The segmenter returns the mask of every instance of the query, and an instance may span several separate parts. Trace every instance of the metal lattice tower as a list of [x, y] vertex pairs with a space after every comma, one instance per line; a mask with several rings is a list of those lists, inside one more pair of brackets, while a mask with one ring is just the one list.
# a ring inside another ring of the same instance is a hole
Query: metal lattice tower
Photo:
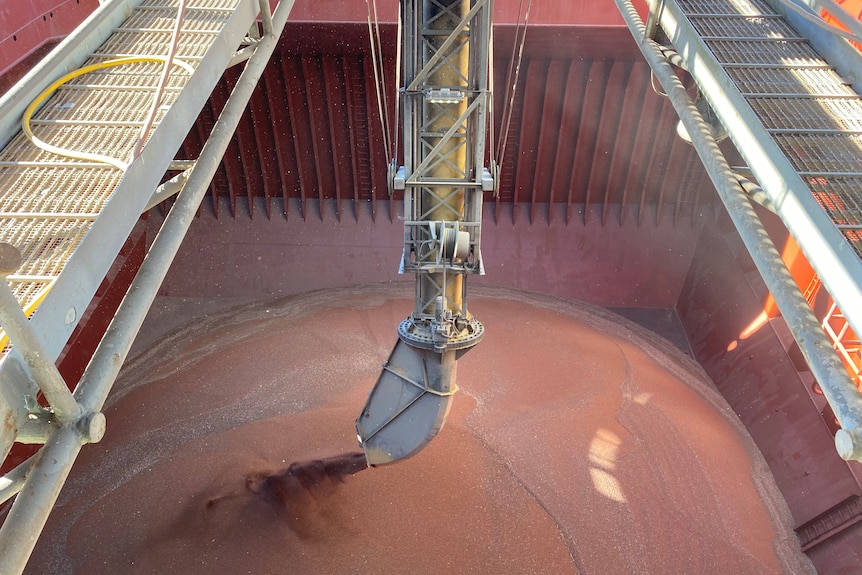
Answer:
[[[400, 271], [417, 273], [415, 312], [398, 328], [401, 337], [422, 348], [432, 344], [440, 350], [466, 348], [481, 339], [482, 325], [471, 318], [467, 308], [466, 274], [483, 273], [480, 245], [483, 191], [491, 186], [490, 176], [484, 165], [487, 116], [489, 108], [488, 59], [490, 24], [490, 1], [479, 1], [474, 4], [459, 2], [404, 2], [405, 29], [404, 88], [401, 93], [403, 104], [404, 165], [396, 174], [395, 187], [405, 191], [405, 247]], [[440, 301], [444, 311], [467, 329], [445, 330], [445, 339], [432, 325]]]
[[390, 165], [393, 187], [404, 191], [404, 248], [399, 271], [416, 273], [416, 293], [413, 313], [398, 326], [399, 339], [357, 422], [357, 432], [370, 465], [390, 463], [417, 454], [442, 428], [456, 390], [456, 360], [483, 337], [485, 327], [468, 312], [465, 276], [483, 272], [480, 246], [483, 191], [493, 189], [493, 180], [484, 163], [490, 93], [488, 88], [491, 0], [403, 0], [402, 4], [403, 86], [398, 88], [403, 114], [403, 166], [396, 170]]

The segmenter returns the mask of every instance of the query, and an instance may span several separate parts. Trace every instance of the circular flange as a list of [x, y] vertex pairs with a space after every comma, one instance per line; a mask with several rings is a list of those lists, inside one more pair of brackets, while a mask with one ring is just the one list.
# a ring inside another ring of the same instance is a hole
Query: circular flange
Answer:
[[433, 334], [429, 321], [425, 325], [415, 322], [409, 316], [398, 325], [398, 335], [405, 343], [422, 349], [437, 350], [459, 350], [471, 347], [479, 343], [484, 334], [484, 325], [476, 319], [469, 320], [470, 329], [466, 329], [456, 336], [449, 338], [441, 348], [433, 338]]

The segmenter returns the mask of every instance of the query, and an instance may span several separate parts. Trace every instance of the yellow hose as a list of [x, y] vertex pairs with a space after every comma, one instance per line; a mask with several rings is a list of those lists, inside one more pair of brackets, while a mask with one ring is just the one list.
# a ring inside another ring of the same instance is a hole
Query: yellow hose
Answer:
[[[22, 120], [22, 130], [28, 139], [39, 148], [52, 153], [71, 158], [108, 164], [124, 171], [128, 168], [128, 164], [119, 159], [109, 156], [72, 150], [52, 145], [39, 139], [33, 134], [30, 124], [33, 115], [38, 107], [46, 100], [61, 86], [70, 80], [85, 74], [101, 69], [138, 62], [166, 62], [167, 58], [158, 56], [133, 56], [114, 59], [80, 68], [61, 77], [38, 95], [25, 111]], [[175, 59], [172, 62], [193, 74], [194, 70], [188, 63]]]
[[[69, 158], [91, 161], [108, 164], [117, 168], [122, 171], [127, 170], [128, 164], [114, 157], [98, 154], [72, 150], [52, 145], [38, 138], [33, 134], [30, 122], [37, 108], [49, 98], [60, 86], [73, 79], [88, 73], [98, 70], [126, 64], [144, 62], [168, 62], [168, 58], [157, 56], [133, 56], [108, 60], [103, 62], [82, 67], [59, 78], [37, 96], [24, 112], [22, 119], [22, 130], [27, 138], [40, 149]], [[56, 282], [56, 277], [40, 290], [36, 297], [27, 304], [23, 311], [28, 318], [33, 315]], [[173, 58], [171, 63], [184, 69], [191, 74], [195, 71], [188, 63]], [[8, 336], [0, 328], [0, 351], [10, 342]]]

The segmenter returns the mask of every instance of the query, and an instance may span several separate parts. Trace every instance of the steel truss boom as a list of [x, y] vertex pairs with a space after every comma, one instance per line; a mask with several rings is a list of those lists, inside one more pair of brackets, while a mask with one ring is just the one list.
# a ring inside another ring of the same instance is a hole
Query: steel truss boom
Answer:
[[455, 390], [456, 359], [481, 339], [485, 328], [468, 312], [466, 276], [484, 273], [481, 255], [481, 221], [483, 192], [494, 189], [490, 171], [484, 167], [490, 99], [489, 60], [492, 0], [405, 0], [401, 2], [403, 60], [401, 74], [405, 86], [399, 89], [403, 119], [403, 165], [394, 174], [393, 188], [404, 192], [404, 245], [399, 272], [416, 274], [415, 304], [412, 314], [398, 326], [399, 341], [357, 422], [357, 432], [371, 466], [407, 458], [422, 449], [443, 426]]

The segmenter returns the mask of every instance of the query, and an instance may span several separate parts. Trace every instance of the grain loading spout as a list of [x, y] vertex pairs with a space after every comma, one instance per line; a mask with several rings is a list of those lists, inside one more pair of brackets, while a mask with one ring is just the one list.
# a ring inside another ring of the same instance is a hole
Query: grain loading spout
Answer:
[[380, 465], [411, 457], [427, 445], [442, 428], [457, 388], [455, 381], [457, 359], [482, 338], [484, 328], [467, 309], [466, 275], [484, 273], [480, 247], [483, 192], [495, 189], [491, 171], [484, 167], [487, 120], [491, 97], [488, 87], [491, 0], [401, 0], [403, 58], [399, 94], [403, 120], [403, 167], [390, 166], [392, 188], [404, 192], [404, 249], [399, 273], [416, 273], [415, 307], [411, 315], [398, 326], [398, 340], [356, 423], [358, 437], [370, 465]]

